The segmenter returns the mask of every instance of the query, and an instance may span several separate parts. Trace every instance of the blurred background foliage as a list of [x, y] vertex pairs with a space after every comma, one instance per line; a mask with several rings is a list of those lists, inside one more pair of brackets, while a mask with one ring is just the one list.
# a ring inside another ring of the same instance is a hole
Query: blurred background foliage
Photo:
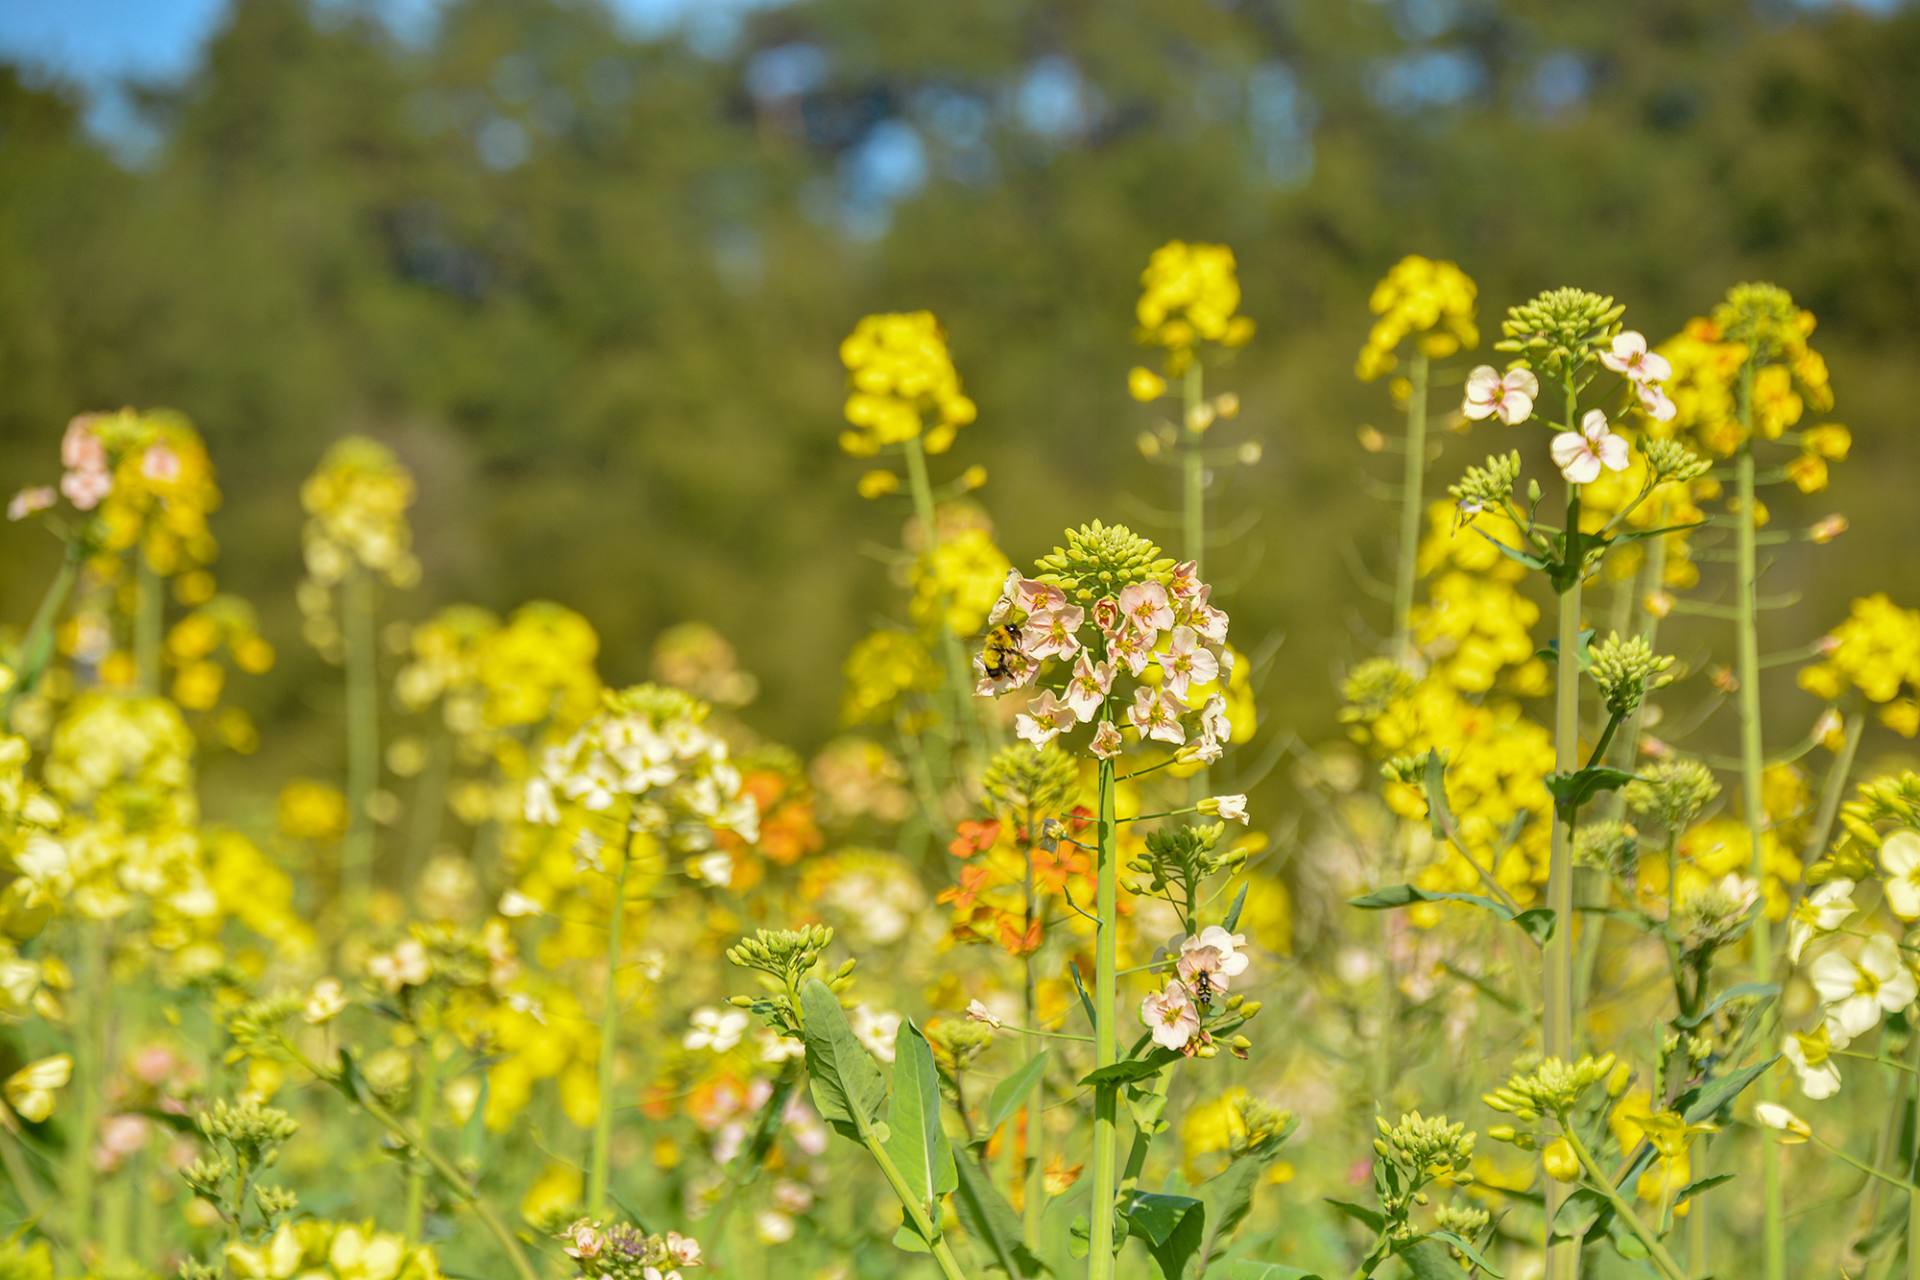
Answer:
[[[1238, 390], [1264, 459], [1223, 477], [1223, 524], [1257, 509], [1262, 524], [1212, 555], [1236, 634], [1286, 633], [1262, 715], [1313, 740], [1333, 731], [1334, 674], [1385, 622], [1354, 566], [1381, 562], [1390, 516], [1370, 487], [1398, 468], [1357, 445], [1357, 429], [1396, 410], [1352, 373], [1373, 281], [1407, 251], [1455, 259], [1479, 281], [1485, 329], [1509, 303], [1561, 282], [1614, 292], [1658, 339], [1747, 277], [1776, 280], [1816, 313], [1857, 462], [1800, 515], [1843, 509], [1853, 522], [1846, 551], [1793, 558], [1805, 604], [1774, 625], [1795, 644], [1825, 631], [1871, 589], [1915, 603], [1913, 403], [1920, 399], [1920, 14], [1907, 7], [1666, 0], [1585, 5], [1467, 0], [704, 1], [637, 22], [593, 3], [451, 0], [401, 22], [371, 3], [238, 0], [184, 80], [128, 87], [129, 119], [107, 137], [88, 127], [86, 90], [30, 66], [0, 66], [0, 468], [8, 489], [52, 476], [60, 426], [78, 409], [173, 406], [193, 417], [222, 472], [222, 583], [259, 604], [283, 662], [249, 691], [269, 742], [329, 761], [340, 714], [298, 633], [299, 482], [335, 436], [364, 431], [393, 443], [422, 480], [414, 522], [425, 585], [401, 606], [412, 617], [456, 599], [503, 609], [535, 597], [578, 607], [602, 630], [608, 681], [638, 679], [656, 633], [690, 617], [718, 625], [764, 683], [757, 728], [806, 748], [833, 732], [846, 648], [872, 625], [886, 571], [860, 548], [898, 542], [897, 506], [856, 497], [857, 464], [840, 455], [840, 339], [863, 312], [928, 307], [940, 314], [979, 416], [952, 457], [991, 468], [983, 498], [1014, 561], [1029, 562], [1067, 523], [1103, 515], [1170, 537], [1175, 478], [1134, 447], [1147, 418], [1125, 395], [1137, 274], [1153, 246], [1174, 237], [1231, 243], [1259, 336], [1210, 390]], [[44, 534], [0, 530], [0, 616], [25, 617], [58, 558]], [[1496, 443], [1448, 439], [1440, 481]]]

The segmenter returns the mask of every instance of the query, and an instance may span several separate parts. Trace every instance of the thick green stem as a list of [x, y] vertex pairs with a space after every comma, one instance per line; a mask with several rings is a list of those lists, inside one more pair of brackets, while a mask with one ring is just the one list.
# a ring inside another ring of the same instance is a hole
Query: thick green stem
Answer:
[[69, 1238], [77, 1244], [86, 1241], [94, 1222], [96, 1180], [93, 1162], [94, 1150], [105, 1104], [110, 1062], [109, 1031], [112, 1010], [111, 939], [103, 923], [81, 921], [81, 973], [75, 994], [81, 1007], [75, 1020], [73, 1126], [66, 1148], [62, 1195], [69, 1218]]
[[619, 1003], [617, 986], [620, 964], [628, 876], [634, 849], [635, 828], [630, 817], [627, 836], [615, 880], [609, 920], [605, 970], [605, 994], [600, 1029], [597, 1106], [590, 1155], [587, 1189], [588, 1212], [599, 1218], [608, 1212], [609, 1151], [612, 1128], [615, 1060], [617, 1047]]
[[[1547, 905], [1554, 912], [1556, 927], [1544, 950], [1543, 1047], [1547, 1055], [1571, 1061], [1573, 1057], [1573, 961], [1574, 921], [1572, 848], [1574, 828], [1570, 819], [1552, 824]], [[1580, 616], [1582, 589], [1578, 574], [1559, 596], [1556, 633], [1555, 748], [1557, 773], [1569, 773], [1581, 768], [1579, 745]], [[1549, 1280], [1570, 1280], [1578, 1271], [1578, 1246], [1574, 1241], [1553, 1241], [1550, 1230], [1547, 1253]], [[1567, 1193], [1562, 1183], [1550, 1177], [1545, 1179], [1547, 1220], [1549, 1225]], [[1579, 528], [1580, 504], [1578, 487], [1569, 483], [1567, 505], [1569, 540]], [[1569, 390], [1568, 419], [1574, 418], [1574, 396]]]
[[967, 1280], [944, 1236], [937, 1232], [935, 1224], [903, 1177], [884, 1145], [874, 1133], [863, 1129], [863, 1142], [899, 1200], [908, 1219], [924, 1240], [932, 1240], [931, 1252], [947, 1280]]
[[[1117, 1059], [1117, 977], [1116, 944], [1118, 877], [1113, 762], [1101, 760], [1098, 773], [1098, 858], [1095, 1005], [1095, 1069], [1113, 1064]], [[1114, 1272], [1114, 1206], [1117, 1189], [1117, 1086], [1096, 1087], [1090, 1221], [1089, 1280], [1110, 1280]]]
[[379, 738], [375, 584], [372, 572], [358, 565], [350, 571], [343, 588], [347, 715], [347, 773], [348, 827], [343, 850], [343, 887], [349, 902], [366, 900], [374, 882], [374, 836], [371, 803], [379, 772]]
[[1392, 651], [1395, 660], [1405, 661], [1412, 657], [1411, 628], [1420, 535], [1424, 520], [1424, 476], [1427, 426], [1429, 362], [1426, 354], [1416, 352], [1411, 360], [1409, 374], [1411, 389], [1407, 406], [1399, 532], [1394, 581]]
[[1915, 1073], [1913, 1089], [1912, 1116], [1916, 1136], [1915, 1147], [1907, 1172], [1908, 1192], [1908, 1214], [1906, 1240], [1906, 1280], [1920, 1280], [1920, 1030], [1916, 1030], [1909, 1035], [1913, 1042], [1910, 1048], [1911, 1059]]
[[140, 693], [156, 697], [161, 691], [161, 655], [165, 608], [165, 579], [146, 564], [144, 557], [140, 556], [136, 576], [135, 651], [137, 680]]
[[1619, 1193], [1610, 1177], [1599, 1168], [1572, 1124], [1562, 1123], [1562, 1132], [1595, 1188], [1606, 1198], [1620, 1219], [1639, 1240], [1667, 1280], [1687, 1280], [1686, 1273], [1667, 1251], [1658, 1237], [1642, 1221], [1628, 1202]]
[[[962, 736], [976, 756], [981, 752], [980, 725], [973, 706], [972, 682], [961, 642], [943, 616], [937, 620], [951, 695], [951, 707], [954, 723], [950, 736]], [[925, 555], [931, 557], [940, 545], [937, 515], [922, 441], [916, 436], [907, 441], [903, 447], [912, 498], [922, 531]]]
[[[1743, 820], [1751, 843], [1750, 873], [1764, 894], [1767, 874], [1763, 798], [1763, 747], [1757, 607], [1757, 562], [1755, 468], [1750, 432], [1736, 459], [1736, 514], [1736, 650]], [[1761, 1160], [1764, 1213], [1763, 1255], [1766, 1280], [1787, 1280], [1784, 1193], [1780, 1157], [1775, 1143], [1762, 1143]], [[1754, 982], [1766, 983], [1773, 979], [1774, 949], [1770, 924], [1763, 915], [1751, 931], [1751, 975]], [[1740, 409], [1743, 425], [1751, 422], [1752, 371], [1750, 362], [1741, 376]], [[1769, 1075], [1759, 1082], [1762, 1100], [1778, 1102], [1778, 1081]]]
[[83, 555], [78, 542], [70, 542], [55, 577], [44, 594], [17, 650], [12, 657], [15, 679], [12, 687], [0, 693], [0, 710], [7, 714], [0, 718], [0, 727], [10, 726], [10, 712], [15, 699], [31, 693], [50, 661], [54, 650], [54, 630], [76, 580]]
[[[431, 1139], [432, 1122], [438, 1089], [438, 1064], [430, 1034], [423, 1035], [420, 1045], [420, 1055], [415, 1082], [413, 1125], [423, 1144]], [[420, 1243], [425, 1219], [425, 1192], [428, 1169], [417, 1153], [408, 1163], [405, 1237], [411, 1243]]]
[[[1024, 1242], [1030, 1251], [1038, 1251], [1044, 1204], [1044, 1128], [1045, 1087], [1043, 1078], [1030, 1092], [1026, 1108], [1025, 1155], [1027, 1162], [1022, 1207], [1022, 1229]], [[1024, 1022], [1023, 1045], [1028, 1062], [1044, 1050], [1035, 1029], [1038, 1018], [1038, 950], [1024, 956]], [[1039, 918], [1040, 907], [1034, 884], [1034, 851], [1030, 849], [1025, 862], [1026, 927], [1031, 931]], [[1030, 813], [1028, 820], [1030, 831], [1035, 820]]]

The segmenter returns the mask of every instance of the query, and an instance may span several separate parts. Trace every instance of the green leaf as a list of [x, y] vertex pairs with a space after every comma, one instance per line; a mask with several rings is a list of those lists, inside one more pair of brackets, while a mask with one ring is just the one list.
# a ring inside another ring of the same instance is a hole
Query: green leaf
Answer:
[[1098, 1020], [1092, 999], [1084, 984], [1076, 964], [1069, 962], [1069, 969], [1084, 1012], [1089, 1021], [1089, 1029], [1098, 1033]]
[[1740, 1070], [1704, 1083], [1682, 1094], [1676, 1105], [1688, 1123], [1705, 1122], [1732, 1102], [1744, 1089], [1768, 1070], [1778, 1058], [1776, 1054]]
[[1250, 887], [1250, 881], [1244, 881], [1241, 886], [1223, 921], [1223, 927], [1229, 934], [1234, 931], [1240, 919]]
[[977, 1141], [984, 1142], [1008, 1120], [1014, 1116], [1043, 1077], [1048, 1057], [1047, 1051], [1041, 1050], [995, 1086], [988, 1099], [986, 1121]]
[[1239, 1259], [1228, 1263], [1221, 1274], [1225, 1280], [1324, 1280], [1319, 1274], [1283, 1263], [1264, 1262], [1250, 1259]]
[[886, 1100], [886, 1084], [870, 1055], [855, 1037], [836, 997], [822, 981], [810, 978], [801, 991], [801, 1004], [804, 1020], [805, 1059], [813, 1103], [820, 1116], [844, 1136], [863, 1143]]
[[1688, 523], [1664, 526], [1654, 528], [1627, 530], [1616, 534], [1612, 540], [1615, 545], [1621, 545], [1703, 527], [1707, 521], [1703, 520]]
[[479, 1092], [467, 1121], [462, 1128], [461, 1149], [463, 1158], [470, 1167], [477, 1171], [483, 1168], [483, 1157], [486, 1145], [485, 1119], [490, 1093], [490, 1074], [484, 1072], [479, 1075]]
[[1415, 1280], [1466, 1280], [1466, 1274], [1452, 1258], [1444, 1246], [1431, 1237], [1421, 1237], [1395, 1250]]
[[1476, 525], [1468, 525], [1475, 532], [1499, 549], [1501, 553], [1522, 564], [1535, 569], [1546, 569], [1550, 563], [1535, 553], [1527, 552], [1513, 546], [1481, 529]]
[[1383, 1215], [1375, 1209], [1352, 1202], [1328, 1197], [1324, 1201], [1343, 1215], [1353, 1219], [1377, 1233], [1383, 1229], [1385, 1222]]
[[1495, 1267], [1468, 1241], [1456, 1233], [1448, 1231], [1434, 1231], [1429, 1234], [1429, 1239], [1445, 1244], [1458, 1251], [1471, 1264], [1491, 1280], [1502, 1280], [1502, 1273]]
[[1200, 1192], [1207, 1205], [1207, 1228], [1200, 1253], [1196, 1279], [1204, 1275], [1209, 1265], [1224, 1253], [1234, 1234], [1250, 1212], [1254, 1196], [1267, 1169], [1278, 1156], [1286, 1140], [1297, 1126], [1297, 1120], [1290, 1118], [1284, 1128], [1272, 1137], [1233, 1158], [1223, 1171], [1203, 1185]]
[[1692, 1016], [1675, 1019], [1675, 1025], [1684, 1029], [1691, 1029], [1704, 1023], [1715, 1013], [1733, 1001], [1748, 998], [1771, 998], [1780, 994], [1779, 984], [1750, 982], [1735, 985], [1721, 992], [1703, 1009]]
[[1123, 1198], [1120, 1212], [1130, 1234], [1142, 1240], [1168, 1280], [1178, 1280], [1190, 1259], [1199, 1247], [1204, 1233], [1205, 1207], [1203, 1202], [1192, 1197], [1135, 1191]]
[[1090, 1087], [1115, 1086], [1147, 1079], [1157, 1074], [1167, 1065], [1181, 1057], [1177, 1052], [1157, 1047], [1143, 1057], [1125, 1059], [1097, 1069], [1082, 1077], [1079, 1084]]
[[1553, 1220], [1552, 1236], [1557, 1239], [1585, 1239], [1598, 1223], [1613, 1216], [1611, 1207], [1601, 1193], [1584, 1186], [1573, 1190], [1561, 1204]]
[[1499, 901], [1482, 895], [1457, 892], [1431, 892], [1406, 884], [1385, 887], [1349, 900], [1349, 905], [1368, 910], [1393, 909], [1420, 902], [1458, 901], [1492, 912], [1499, 919], [1517, 924], [1538, 944], [1543, 944], [1552, 937], [1555, 925], [1554, 913], [1549, 908], [1532, 908], [1516, 913]]
[[902, 1020], [897, 1032], [886, 1148], [904, 1182], [934, 1226], [929, 1244], [938, 1239], [939, 1200], [958, 1185], [953, 1151], [941, 1125], [938, 1075], [930, 1046], [921, 1030], [910, 1020]]
[[983, 1247], [988, 1266], [1006, 1273], [1014, 1280], [1027, 1280], [1047, 1273], [1047, 1267], [1028, 1250], [1022, 1239], [1022, 1227], [1017, 1215], [976, 1162], [964, 1156], [956, 1160], [958, 1186], [954, 1194], [954, 1207], [962, 1229]]
[[1588, 766], [1570, 773], [1556, 773], [1548, 775], [1544, 782], [1555, 799], [1556, 811], [1564, 818], [1598, 795], [1618, 789], [1636, 778], [1630, 771], [1604, 766]]

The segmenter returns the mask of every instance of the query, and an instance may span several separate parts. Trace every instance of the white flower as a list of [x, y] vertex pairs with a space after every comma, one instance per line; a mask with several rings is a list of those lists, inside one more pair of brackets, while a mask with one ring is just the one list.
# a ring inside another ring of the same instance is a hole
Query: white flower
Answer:
[[1811, 1136], [1811, 1128], [1806, 1122], [1784, 1107], [1771, 1103], [1759, 1103], [1754, 1110], [1755, 1119], [1764, 1126], [1780, 1132], [1782, 1136], [1779, 1140], [1785, 1144], [1805, 1143]]
[[1219, 664], [1212, 652], [1200, 646], [1198, 633], [1191, 627], [1182, 625], [1174, 627], [1168, 650], [1156, 656], [1165, 674], [1165, 686], [1176, 696], [1184, 700], [1191, 684], [1210, 684], [1219, 673]]
[[856, 1036], [867, 1050], [881, 1062], [891, 1064], [895, 1059], [895, 1040], [902, 1017], [896, 1013], [874, 1013], [861, 1004], [851, 1011], [849, 1021]]
[[764, 1027], [757, 1034], [760, 1062], [769, 1065], [778, 1065], [803, 1057], [805, 1050], [804, 1042], [780, 1034]]
[[517, 890], [508, 890], [502, 895], [497, 908], [500, 915], [507, 918], [536, 917], [544, 913], [540, 903], [524, 893]]
[[1628, 330], [1615, 335], [1610, 352], [1601, 354], [1600, 360], [1603, 365], [1637, 384], [1663, 382], [1672, 375], [1671, 365], [1666, 358], [1650, 350], [1646, 339], [1640, 332]]
[[692, 1050], [710, 1050], [716, 1053], [724, 1053], [739, 1045], [751, 1020], [746, 1011], [730, 1008], [701, 1007], [694, 1010], [691, 1015], [692, 1027], [683, 1036], [683, 1047]]
[[1570, 483], [1585, 484], [1597, 479], [1603, 467], [1617, 472], [1626, 470], [1630, 460], [1627, 441], [1612, 433], [1607, 416], [1602, 410], [1592, 409], [1582, 419], [1580, 430], [1559, 433], [1552, 440], [1550, 450], [1553, 461]]
[[1848, 919], [1857, 908], [1850, 895], [1854, 887], [1853, 880], [1839, 879], [1824, 884], [1805, 897], [1795, 906], [1789, 925], [1789, 953], [1791, 962], [1798, 964], [1807, 945], [1813, 938], [1832, 932]]
[[423, 944], [415, 939], [407, 939], [398, 944], [392, 952], [376, 954], [368, 962], [368, 972], [384, 986], [390, 994], [397, 994], [403, 987], [423, 985], [431, 975], [431, 960]]
[[1166, 692], [1144, 686], [1136, 690], [1134, 705], [1128, 710], [1128, 719], [1144, 738], [1155, 738], [1178, 746], [1184, 742], [1185, 736], [1179, 717], [1183, 708]]
[[1050, 688], [1031, 701], [1026, 710], [1015, 717], [1016, 736], [1030, 743], [1037, 749], [1045, 748], [1057, 735], [1076, 724], [1076, 715], [1069, 704], [1060, 700]]
[[1902, 920], [1910, 922], [1920, 918], [1920, 834], [1910, 830], [1902, 830], [1887, 837], [1880, 850], [1880, 860], [1887, 873], [1885, 891], [1890, 909]]
[[1099, 759], [1110, 760], [1118, 756], [1123, 749], [1123, 741], [1119, 732], [1111, 721], [1102, 721], [1095, 731], [1090, 743], [1090, 751]]
[[1036, 661], [1048, 658], [1071, 659], [1080, 649], [1077, 634], [1084, 622], [1084, 611], [1081, 607], [1062, 604], [1056, 607], [1038, 610], [1031, 614], [1021, 628], [1022, 648]]
[[1153, 1040], [1162, 1047], [1174, 1050], [1182, 1050], [1200, 1031], [1199, 1016], [1184, 986], [1176, 980], [1168, 983], [1162, 992], [1147, 995], [1141, 1004], [1141, 1021], [1150, 1028]]
[[734, 860], [731, 854], [725, 851], [713, 851], [699, 857], [691, 863], [694, 876], [702, 882], [715, 887], [724, 887], [730, 884], [734, 867]]
[[1218, 925], [1209, 925], [1192, 937], [1176, 938], [1168, 948], [1183, 953], [1194, 948], [1210, 948], [1218, 952], [1221, 958], [1219, 973], [1226, 978], [1237, 977], [1246, 971], [1250, 963], [1250, 957], [1242, 952], [1247, 944], [1246, 935], [1233, 933]]
[[1001, 1028], [1005, 1023], [996, 1015], [980, 1000], [974, 999], [969, 1004], [966, 1010], [966, 1016], [969, 1021], [982, 1023], [996, 1030]]
[[338, 979], [328, 976], [316, 981], [307, 998], [302, 1015], [308, 1023], [318, 1025], [326, 1023], [346, 1009], [348, 1003], [342, 983]]
[[1788, 1033], [1782, 1045], [1782, 1053], [1794, 1067], [1799, 1077], [1802, 1091], [1809, 1099], [1820, 1100], [1833, 1096], [1841, 1088], [1841, 1077], [1830, 1057], [1832, 1047], [1827, 1029], [1823, 1026], [1810, 1033]]
[[1067, 686], [1065, 702], [1079, 721], [1085, 723], [1097, 714], [1111, 689], [1114, 677], [1113, 665], [1109, 662], [1094, 663], [1088, 654], [1082, 653], [1076, 662], [1073, 674]]
[[1825, 1006], [1834, 1043], [1841, 1046], [1875, 1027], [1883, 1013], [1901, 1010], [1913, 1002], [1917, 993], [1915, 978], [1904, 962], [1893, 940], [1882, 934], [1867, 940], [1856, 959], [1833, 950], [1816, 959], [1808, 974]]
[[1247, 797], [1243, 794], [1236, 794], [1209, 797], [1200, 801], [1197, 807], [1198, 811], [1205, 815], [1217, 815], [1223, 819], [1248, 824]]
[[1514, 369], [1502, 374], [1491, 366], [1484, 365], [1475, 368], [1468, 376], [1462, 412], [1470, 420], [1482, 420], [1495, 416], [1508, 425], [1518, 425], [1530, 417], [1539, 388], [1537, 379], [1531, 371], [1523, 368]]

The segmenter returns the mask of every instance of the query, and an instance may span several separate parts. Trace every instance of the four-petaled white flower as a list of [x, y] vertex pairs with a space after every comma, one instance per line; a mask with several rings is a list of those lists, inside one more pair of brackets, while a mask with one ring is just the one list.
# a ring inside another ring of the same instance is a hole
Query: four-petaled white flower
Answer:
[[1144, 738], [1152, 738], [1178, 745], [1185, 741], [1185, 734], [1180, 722], [1181, 706], [1167, 693], [1144, 686], [1137, 690], [1133, 706], [1128, 709], [1128, 719]]
[[1786, 1108], [1777, 1104], [1762, 1102], [1754, 1108], [1755, 1119], [1765, 1127], [1778, 1131], [1781, 1135], [1778, 1141], [1789, 1145], [1807, 1142], [1812, 1136], [1810, 1125]]
[[1245, 825], [1249, 823], [1246, 794], [1236, 794], [1209, 797], [1200, 801], [1197, 807], [1200, 814], [1215, 815], [1230, 821], [1237, 821]]
[[1176, 696], [1184, 700], [1191, 684], [1210, 684], [1219, 673], [1219, 664], [1213, 653], [1201, 645], [1198, 633], [1189, 626], [1176, 626], [1173, 630], [1168, 650], [1157, 655], [1157, 659], [1165, 674], [1165, 686]]
[[1671, 364], [1665, 357], [1651, 350], [1645, 337], [1637, 331], [1625, 330], [1615, 336], [1610, 351], [1601, 354], [1600, 361], [1606, 367], [1636, 383], [1663, 382], [1672, 375]]
[[901, 1020], [900, 1014], [888, 1012], [875, 1013], [862, 1004], [850, 1011], [849, 1021], [857, 1039], [876, 1059], [891, 1065], [895, 1060], [895, 1041]]
[[1612, 433], [1607, 416], [1602, 410], [1593, 409], [1583, 416], [1580, 430], [1559, 433], [1553, 438], [1550, 448], [1553, 461], [1570, 483], [1585, 484], [1597, 479], [1603, 467], [1616, 472], [1625, 470], [1629, 464], [1629, 450], [1626, 440]]
[[1015, 723], [1016, 735], [1038, 748], [1045, 748], [1058, 734], [1076, 724], [1076, 716], [1069, 703], [1063, 701], [1049, 688], [1029, 703], [1026, 711], [1016, 716]]
[[1856, 958], [1833, 950], [1819, 957], [1810, 968], [1809, 976], [1825, 1007], [1830, 1037], [1837, 1048], [1875, 1027], [1883, 1014], [1900, 1010], [1913, 1003], [1920, 989], [1892, 939], [1878, 934], [1867, 941]]
[[1201, 972], [1209, 974], [1212, 985], [1221, 990], [1227, 990], [1232, 979], [1244, 973], [1250, 965], [1250, 957], [1243, 952], [1246, 942], [1245, 935], [1231, 933], [1221, 926], [1208, 926], [1197, 935], [1176, 938], [1168, 947], [1177, 953], [1176, 969], [1181, 979], [1190, 982]]
[[1110, 760], [1118, 756], [1123, 748], [1123, 741], [1118, 730], [1111, 721], [1103, 721], [1098, 725], [1090, 742], [1090, 751], [1097, 759]]
[[691, 1013], [691, 1028], [683, 1035], [683, 1047], [692, 1050], [710, 1050], [716, 1053], [725, 1053], [737, 1046], [743, 1039], [752, 1018], [744, 1011], [731, 1008], [700, 1007]]
[[1150, 994], [1142, 1000], [1140, 1015], [1142, 1022], [1150, 1028], [1153, 1041], [1162, 1047], [1173, 1050], [1183, 1050], [1200, 1031], [1200, 1017], [1186, 989], [1180, 982], [1168, 982], [1162, 991]]
[[1082, 653], [1076, 662], [1073, 675], [1067, 684], [1066, 703], [1080, 722], [1089, 722], [1102, 706], [1111, 689], [1114, 677], [1113, 665], [1109, 662], [1094, 663], [1089, 654]]
[[1081, 648], [1077, 634], [1084, 621], [1085, 611], [1080, 606], [1063, 605], [1037, 610], [1029, 616], [1021, 631], [1022, 644], [1029, 656], [1037, 660], [1049, 658], [1071, 659]]
[[1474, 369], [1468, 376], [1462, 412], [1470, 420], [1482, 420], [1496, 416], [1506, 425], [1518, 425], [1530, 418], [1539, 387], [1538, 380], [1530, 370], [1523, 368], [1512, 369], [1503, 374], [1491, 366], [1483, 365]]
[[1166, 587], [1156, 581], [1132, 584], [1122, 589], [1119, 598], [1119, 607], [1123, 618], [1146, 635], [1149, 646], [1160, 632], [1174, 626], [1175, 617]]
[[974, 999], [969, 1002], [966, 1011], [966, 1018], [970, 1021], [982, 1023], [993, 1029], [1000, 1029], [1005, 1023], [996, 1015], [980, 1000]]
[[1789, 1032], [1782, 1045], [1782, 1053], [1794, 1067], [1799, 1077], [1802, 1091], [1809, 1099], [1820, 1100], [1833, 1096], [1841, 1088], [1841, 1077], [1831, 1058], [1832, 1045], [1828, 1030], [1824, 1025], [1809, 1033]]
[[1920, 918], [1920, 834], [1910, 830], [1902, 830], [1887, 837], [1881, 847], [1880, 860], [1887, 873], [1884, 885], [1888, 906], [1901, 920], [1910, 922]]
[[1809, 941], [1838, 929], [1857, 909], [1851, 897], [1854, 881], [1847, 879], [1838, 879], [1822, 885], [1804, 898], [1795, 906], [1789, 925], [1789, 954], [1791, 962], [1798, 964]]

